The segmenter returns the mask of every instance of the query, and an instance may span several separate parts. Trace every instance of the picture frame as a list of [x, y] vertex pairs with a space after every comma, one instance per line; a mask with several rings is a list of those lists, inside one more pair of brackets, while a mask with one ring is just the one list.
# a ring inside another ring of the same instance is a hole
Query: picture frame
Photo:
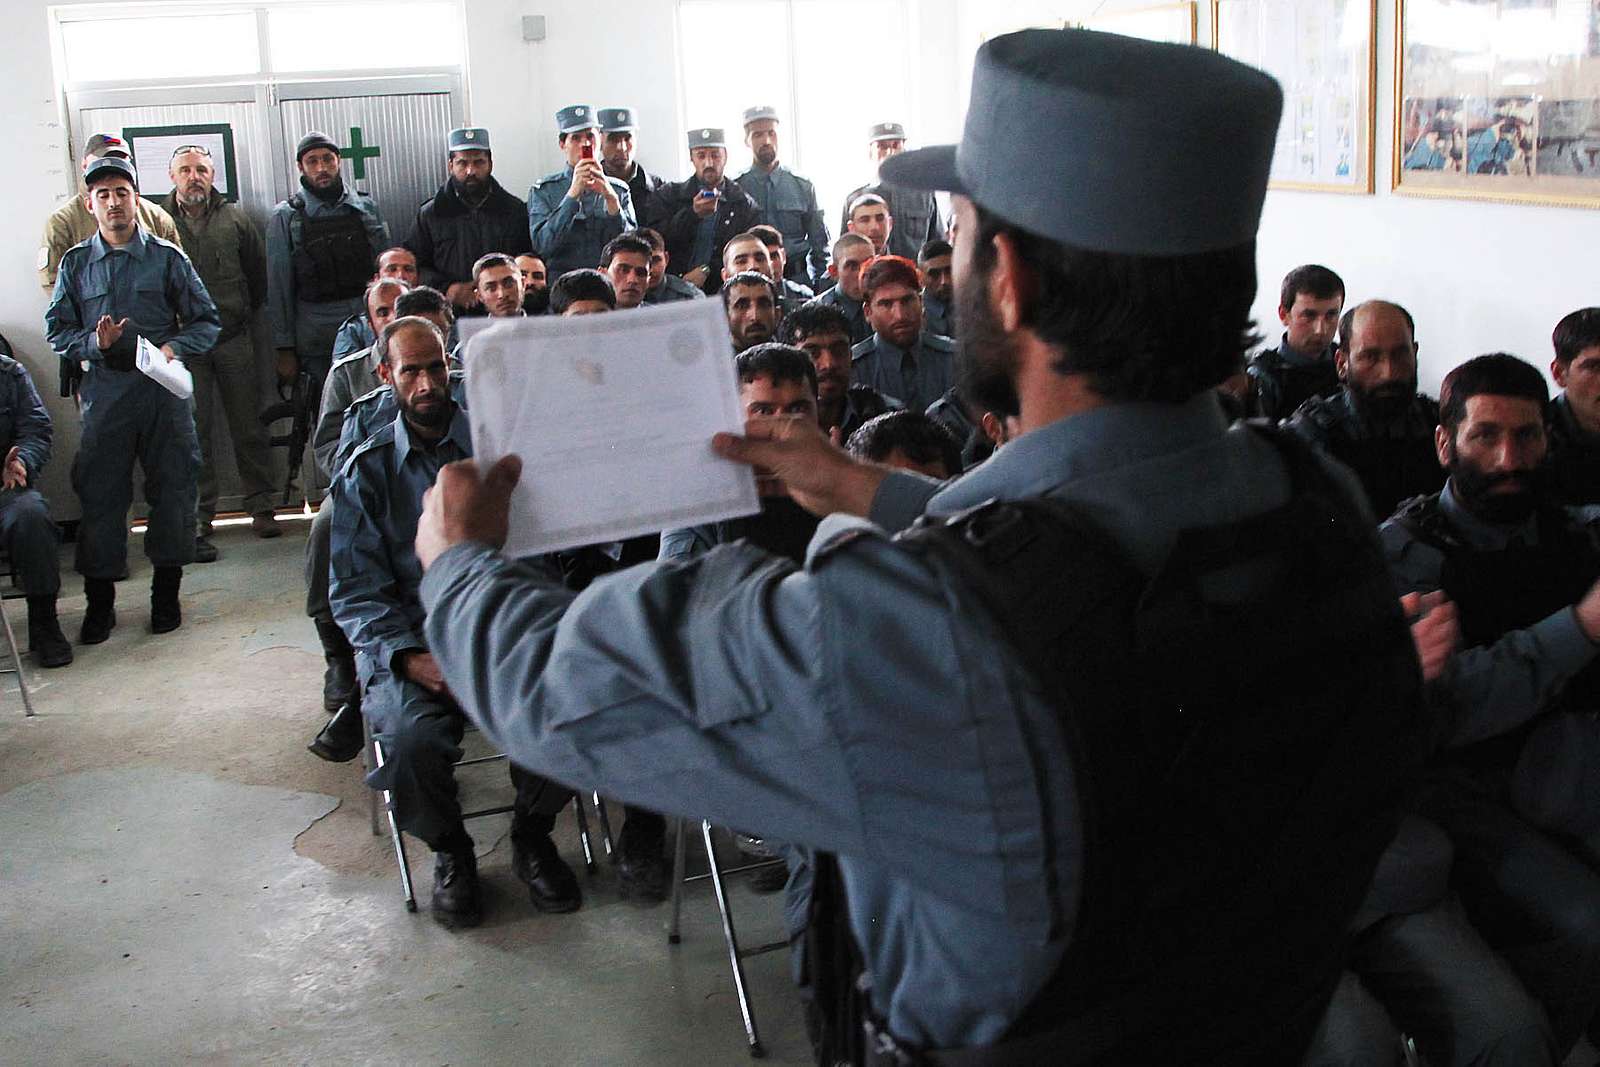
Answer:
[[1071, 21], [1066, 24], [1069, 28], [1080, 28], [1114, 33], [1158, 42], [1193, 45], [1199, 42], [1199, 0], [1186, 0], [1186, 2], [1157, 4], [1151, 6], [1098, 13], [1077, 21]]
[[1284, 107], [1270, 178], [1271, 189], [1369, 195], [1375, 191], [1377, 0], [1212, 0], [1213, 46], [1221, 53], [1273, 74], [1284, 88]]
[[1592, 208], [1600, 207], [1600, 1], [1575, 5], [1567, 0], [1396, 0], [1393, 190], [1399, 195]]
[[123, 138], [128, 142], [133, 163], [139, 175], [140, 194], [151, 199], [160, 199], [172, 190], [169, 168], [173, 150], [188, 144], [202, 145], [210, 151], [215, 172], [214, 186], [227, 202], [237, 203], [240, 195], [232, 125], [227, 123], [202, 123], [163, 126], [129, 127], [122, 131]]

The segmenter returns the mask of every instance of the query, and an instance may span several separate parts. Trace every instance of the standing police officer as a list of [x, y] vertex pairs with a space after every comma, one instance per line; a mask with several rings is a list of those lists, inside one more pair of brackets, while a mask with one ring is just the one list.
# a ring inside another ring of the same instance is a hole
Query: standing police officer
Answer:
[[601, 153], [602, 167], [607, 176], [623, 181], [628, 185], [635, 218], [640, 222], [646, 219], [651, 195], [663, 182], [662, 178], [649, 172], [634, 159], [635, 113], [630, 107], [599, 108], [598, 117], [602, 138]]
[[290, 368], [307, 370], [319, 385], [330, 367], [334, 336], [347, 316], [363, 312], [362, 297], [372, 276], [377, 253], [388, 245], [388, 230], [372, 198], [343, 184], [338, 146], [323, 132], [310, 131], [298, 142], [295, 155], [301, 189], [274, 207], [267, 228], [269, 317], [279, 358], [279, 378], [291, 377]]
[[627, 183], [606, 175], [597, 157], [598, 121], [591, 106], [572, 105], [557, 111], [558, 142], [567, 159], [567, 167], [542, 178], [530, 189], [527, 205], [527, 220], [534, 253], [544, 259], [551, 282], [570, 270], [596, 267], [606, 242], [637, 224]]
[[60, 358], [90, 365], [81, 387], [82, 435], [71, 478], [82, 508], [77, 543], [77, 568], [84, 577], [87, 607], [80, 636], [81, 644], [102, 643], [115, 625], [115, 580], [125, 572], [133, 463], [138, 460], [150, 509], [144, 549], [153, 566], [151, 629], [159, 634], [182, 625], [178, 597], [183, 565], [194, 560], [197, 484], [200, 455], [190, 400], [177, 397], [135, 367], [139, 340], [149, 341], [167, 360], [196, 358], [214, 349], [221, 330], [217, 309], [187, 257], [175, 245], [145, 233], [136, 221], [136, 174], [129, 162], [110, 156], [91, 163], [84, 176], [90, 207], [100, 225], [97, 234], [64, 255], [45, 322], [49, 341]]
[[[37, 265], [42, 287], [52, 294], [60, 261], [68, 249], [92, 237], [98, 231], [95, 217], [87, 207], [85, 193], [78, 192], [60, 204], [47, 220]], [[137, 209], [138, 219], [145, 232], [181, 246], [179, 234], [172, 217], [154, 201], [139, 198]], [[87, 139], [79, 167], [86, 168], [96, 160], [109, 156], [131, 160], [127, 142], [113, 133], [95, 133]]]
[[421, 282], [444, 292], [458, 313], [481, 305], [472, 280], [472, 265], [486, 253], [499, 252], [513, 256], [531, 251], [526, 203], [507, 191], [492, 176], [493, 165], [488, 130], [467, 126], [450, 131], [448, 142], [449, 178], [436, 194], [418, 209], [415, 228], [405, 244], [415, 253]]
[[826, 271], [829, 236], [812, 182], [795, 174], [780, 162], [778, 156], [778, 116], [775, 107], [758, 106], [747, 109], [743, 115], [746, 145], [752, 150], [752, 166], [737, 179], [738, 183], [758, 204], [761, 214], [760, 221], [777, 228], [782, 235], [786, 257], [785, 277], [806, 284]]
[[[930, 191], [901, 187], [878, 179], [859, 187], [845, 197], [841, 221], [841, 232], [848, 229], [854, 204], [862, 194], [872, 193], [883, 197], [894, 220], [893, 231], [889, 234], [887, 251], [915, 261], [922, 245], [929, 240], [945, 237], [945, 226], [940, 217], [935, 198]], [[906, 135], [903, 125], [897, 122], [883, 122], [870, 127], [868, 142], [869, 157], [875, 168], [904, 150]]]
[[723, 249], [730, 239], [760, 221], [760, 207], [738, 183], [726, 177], [727, 150], [724, 130], [710, 127], [689, 130], [688, 145], [694, 174], [684, 181], [662, 185], [653, 196], [649, 225], [663, 235], [669, 257], [666, 269], [710, 295], [720, 290]]
[[[1393, 833], [1403, 784], [1420, 762], [1425, 716], [1417, 657], [1367, 514], [1339, 472], [1285, 434], [1228, 422], [1213, 392], [1249, 345], [1255, 242], [1283, 95], [1269, 76], [1211, 52], [1083, 31], [1030, 31], [996, 37], [979, 50], [964, 143], [905, 156], [884, 170], [887, 180], [953, 191], [962, 236], [955, 263], [968, 374], [979, 401], [1018, 411], [1021, 434], [981, 468], [948, 485], [849, 459], [803, 420], [776, 420], [715, 442], [723, 455], [763, 467], [824, 520], [801, 568], [747, 545], [726, 546], [688, 566], [646, 563], [574, 598], [548, 576], [500, 556], [518, 461], [444, 467], [418, 529], [426, 638], [452, 694], [515, 761], [579, 786], [822, 849], [809, 927], [828, 950], [812, 956], [827, 1044], [819, 1063], [1297, 1063], [1309, 1049], [1340, 979], [1347, 926]], [[1021, 142], [991, 115], [1018, 110], [1051, 136]], [[1199, 130], [1218, 150], [1174, 154], [1171, 142]], [[1216, 325], [1195, 336], [1195, 307]]]

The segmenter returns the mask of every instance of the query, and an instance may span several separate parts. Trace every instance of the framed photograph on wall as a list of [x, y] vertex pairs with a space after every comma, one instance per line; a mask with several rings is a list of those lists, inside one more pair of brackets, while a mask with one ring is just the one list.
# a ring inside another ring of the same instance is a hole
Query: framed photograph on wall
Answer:
[[1362, 194], [1374, 191], [1374, 164], [1376, 73], [1376, 0], [1213, 0], [1214, 42], [1219, 52], [1271, 73], [1283, 85], [1285, 101], [1270, 177], [1272, 188]]
[[1565, 0], [1397, 0], [1394, 191], [1409, 195], [1600, 207], [1600, 3]]
[[1071, 27], [1114, 33], [1158, 42], [1194, 45], [1198, 39], [1198, 2], [1180, 2], [1097, 13], [1067, 25]]

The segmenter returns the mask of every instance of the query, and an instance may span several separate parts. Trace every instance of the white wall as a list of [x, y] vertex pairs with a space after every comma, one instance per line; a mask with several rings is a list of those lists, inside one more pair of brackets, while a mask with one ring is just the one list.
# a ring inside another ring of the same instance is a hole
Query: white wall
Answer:
[[[1260, 237], [1261, 288], [1255, 311], [1265, 331], [1276, 337], [1276, 283], [1289, 268], [1306, 261], [1323, 262], [1345, 276], [1352, 300], [1382, 295], [1405, 303], [1418, 319], [1423, 386], [1434, 389], [1445, 371], [1464, 358], [1499, 348], [1547, 364], [1550, 329], [1559, 316], [1578, 306], [1600, 305], [1600, 273], [1593, 264], [1600, 241], [1600, 211], [1402, 198], [1387, 193], [1393, 98], [1393, 5], [1380, 2], [1377, 166], [1379, 193], [1366, 197], [1280, 192], [1270, 194]], [[469, 116], [495, 134], [497, 177], [520, 196], [536, 178], [560, 166], [552, 113], [566, 103], [628, 104], [639, 111], [638, 157], [671, 179], [686, 173], [673, 52], [676, 0], [635, 0], [606, 6], [590, 0], [465, 0]], [[56, 364], [42, 336], [43, 297], [33, 269], [43, 220], [68, 187], [67, 150], [51, 63], [45, 0], [8, 0], [7, 107], [0, 110], [0, 143], [10, 146], [3, 186], [7, 210], [0, 214], [0, 327], [29, 365], [56, 418], [57, 449], [44, 483], [61, 516], [78, 511], [66, 477], [76, 448], [76, 413], [55, 398]], [[912, 133], [924, 143], [956, 138], [965, 108], [966, 65], [975, 42], [964, 30], [972, 12], [994, 0], [919, 0], [910, 26], [885, 30], [912, 34], [916, 65]], [[548, 38], [536, 44], [521, 41], [521, 16], [544, 14]], [[862, 42], [840, 42], [841, 55], [861, 52]], [[1071, 17], [1083, 3], [1063, 2], [1063, 17]], [[807, 62], [838, 63], [838, 55], [807, 58]]]

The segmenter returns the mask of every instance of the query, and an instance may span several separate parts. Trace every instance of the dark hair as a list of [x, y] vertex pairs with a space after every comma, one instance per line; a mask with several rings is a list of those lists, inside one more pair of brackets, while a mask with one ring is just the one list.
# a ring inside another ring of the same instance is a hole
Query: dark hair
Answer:
[[401, 279], [392, 277], [378, 277], [369, 282], [363, 293], [363, 307], [368, 302], [373, 294], [382, 288], [390, 286], [397, 286], [403, 293], [409, 290], [409, 285]]
[[764, 342], [746, 348], [735, 357], [735, 366], [739, 381], [744, 384], [762, 376], [768, 376], [776, 383], [804, 381], [815, 396], [818, 388], [816, 370], [809, 356], [802, 350], [792, 345], [778, 342]]
[[1548, 386], [1542, 373], [1531, 364], [1511, 354], [1494, 353], [1473, 358], [1455, 368], [1444, 377], [1440, 393], [1440, 422], [1448, 431], [1452, 439], [1465, 416], [1467, 401], [1474, 396], [1491, 395], [1525, 398], [1537, 402], [1542, 410], [1549, 400]]
[[446, 321], [454, 322], [453, 310], [449, 302], [439, 290], [428, 286], [418, 286], [408, 290], [397, 299], [394, 308], [395, 317], [415, 316], [421, 314], [437, 314], [442, 312]]
[[851, 326], [848, 317], [837, 307], [829, 304], [809, 302], [787, 314], [777, 330], [777, 340], [785, 344], [798, 345], [806, 338], [818, 335], [837, 334], [850, 338]]
[[665, 240], [657, 230], [647, 227], [640, 227], [630, 232], [636, 236], [646, 241], [651, 247], [653, 251], [665, 251]]
[[1035, 276], [1023, 323], [1060, 351], [1053, 368], [1062, 375], [1085, 374], [1091, 389], [1106, 399], [1181, 402], [1242, 370], [1245, 354], [1260, 341], [1249, 313], [1257, 285], [1254, 240], [1223, 249], [1181, 256], [1142, 256], [1083, 250], [1017, 228], [978, 206], [976, 233], [961, 239], [973, 241], [974, 276], [981, 279], [995, 268], [994, 238], [1003, 233], [1013, 240], [1022, 260]]
[[1564, 366], [1569, 363], [1586, 349], [1600, 345], [1600, 308], [1590, 307], [1571, 312], [1560, 320], [1553, 331], [1552, 338], [1556, 360]]
[[875, 291], [883, 286], [899, 284], [920, 291], [922, 280], [918, 268], [908, 259], [902, 256], [885, 254], [869, 259], [861, 271], [861, 284], [865, 301], [870, 303]]
[[562, 315], [574, 302], [586, 300], [600, 300], [613, 310], [616, 306], [615, 289], [608, 275], [597, 269], [574, 269], [561, 275], [549, 289], [549, 312], [554, 315]]
[[871, 240], [863, 235], [848, 231], [840, 234], [834, 241], [830, 249], [835, 259], [840, 258], [842, 248], [852, 244], [864, 244], [870, 251], [873, 247]]
[[746, 234], [759, 238], [767, 247], [782, 247], [784, 243], [782, 234], [776, 227], [762, 223], [750, 227]]
[[399, 316], [387, 323], [378, 334], [374, 346], [374, 352], [381, 363], [388, 363], [392, 339], [400, 333], [408, 330], [423, 329], [434, 337], [438, 342], [441, 353], [446, 352], [446, 344], [444, 336], [435, 324], [426, 319], [416, 316]]
[[738, 286], [762, 285], [769, 291], [775, 308], [778, 306], [779, 296], [776, 286], [768, 276], [758, 271], [746, 270], [734, 274], [724, 282], [720, 291], [725, 310], [730, 306], [732, 290]]
[[375, 258], [375, 262], [381, 261], [385, 255], [395, 252], [403, 252], [410, 256], [415, 260], [415, 253], [410, 249], [402, 245], [396, 245], [382, 250]]
[[962, 472], [961, 444], [946, 426], [923, 413], [905, 410], [893, 410], [870, 419], [854, 432], [847, 441], [846, 448], [853, 455], [875, 462], [883, 462], [896, 448], [915, 463], [941, 462], [951, 477]]
[[1346, 292], [1342, 279], [1330, 269], [1316, 264], [1306, 264], [1291, 270], [1282, 281], [1279, 308], [1286, 310], [1292, 308], [1298, 294], [1306, 293], [1315, 299], [1328, 299], [1337, 296], [1343, 299]]
[[949, 241], [939, 238], [934, 238], [925, 242], [918, 251], [918, 259], [919, 263], [926, 260], [943, 256], [953, 255], [953, 248]]
[[485, 254], [476, 260], [471, 269], [471, 277], [475, 285], [481, 272], [486, 269], [496, 266], [505, 267], [520, 276], [520, 270], [517, 266], [513, 257], [507, 254], [499, 252], [491, 252]]
[[1377, 299], [1365, 301], [1346, 310], [1341, 317], [1334, 348], [1349, 353], [1349, 340], [1356, 316], [1362, 310], [1368, 308], [1386, 307], [1399, 313], [1405, 322], [1413, 343], [1416, 344], [1416, 332], [1414, 320], [1410, 313], [1402, 306], [1387, 300]]
[[630, 252], [644, 256], [648, 260], [654, 251], [649, 242], [630, 230], [611, 239], [602, 249], [599, 262], [601, 268], [608, 267], [616, 254], [620, 252]]

